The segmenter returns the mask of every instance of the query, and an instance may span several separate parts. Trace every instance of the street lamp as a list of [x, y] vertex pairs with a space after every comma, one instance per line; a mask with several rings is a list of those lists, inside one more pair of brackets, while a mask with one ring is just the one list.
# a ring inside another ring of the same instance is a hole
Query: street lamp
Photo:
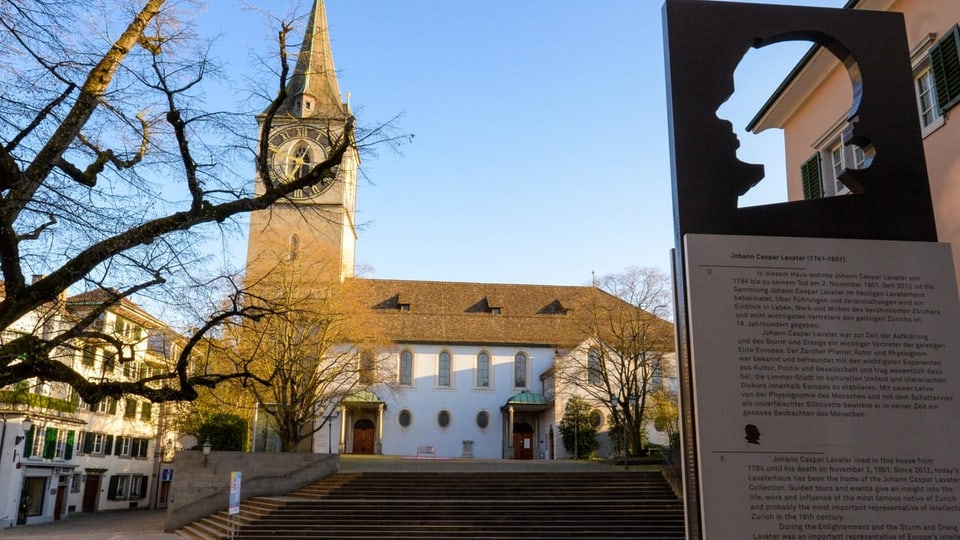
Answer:
[[204, 467], [207, 467], [208, 459], [212, 449], [212, 443], [207, 438], [202, 446], [202, 451], [204, 458]]
[[[625, 470], [628, 470], [626, 431], [626, 420], [625, 416], [621, 420], [622, 433], [621, 444], [621, 448], [624, 459]], [[616, 395], [611, 394], [610, 399], [611, 407], [614, 412], [614, 418], [616, 409], [619, 403]]]
[[29, 417], [25, 417], [21, 422], [21, 427], [23, 431], [23, 435], [19, 435], [15, 437], [15, 445], [17, 445], [21, 442], [26, 438], [26, 434], [33, 427], [33, 423]]
[[[628, 413], [631, 414], [636, 410], [637, 401], [637, 397], [631, 394], [628, 399]], [[625, 469], [628, 470], [628, 463], [625, 457]], [[639, 449], [639, 441], [638, 443], [638, 451]], [[626, 424], [626, 422], [623, 423]]]

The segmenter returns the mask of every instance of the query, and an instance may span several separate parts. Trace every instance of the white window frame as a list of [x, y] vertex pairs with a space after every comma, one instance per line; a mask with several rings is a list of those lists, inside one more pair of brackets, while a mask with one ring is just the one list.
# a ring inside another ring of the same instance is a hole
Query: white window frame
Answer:
[[830, 185], [824, 186], [824, 196], [846, 195], [850, 193], [849, 188], [841, 182], [839, 177], [845, 169], [863, 169], [866, 161], [866, 156], [863, 150], [855, 145], [843, 145], [838, 137], [823, 150], [828, 158], [821, 161], [827, 170], [823, 177], [829, 179]]
[[[476, 357], [476, 362], [474, 382], [475, 388], [487, 390], [492, 388], [492, 356], [489, 352], [484, 350], [479, 352]], [[485, 384], [481, 384], [481, 357], [485, 355], [486, 361], [486, 377]]]
[[114, 496], [114, 500], [125, 500], [128, 498], [127, 493], [128, 484], [130, 479], [130, 475], [118, 475], [117, 485]]
[[[530, 356], [522, 351], [520, 351], [515, 354], [512, 366], [512, 380], [514, 388], [523, 389], [529, 387], [530, 377]], [[523, 379], [522, 381], [519, 380], [518, 375], [521, 371], [518, 367], [518, 360], [522, 357], [523, 359], [523, 367], [522, 371]]]
[[917, 107], [922, 135], [924, 138], [945, 124], [945, 119], [938, 102], [933, 72], [927, 58], [914, 72], [914, 86], [917, 102]]
[[46, 439], [46, 435], [47, 427], [45, 426], [37, 428], [35, 424], [34, 432], [30, 454], [30, 458], [43, 458]]
[[53, 459], [61, 460], [65, 460], [65, 455], [66, 445], [68, 434], [68, 430], [64, 429], [58, 429], [57, 438], [54, 449], [54, 454]]
[[[398, 382], [401, 386], [410, 387], [414, 386], [414, 355], [412, 351], [406, 349], [401, 351], [398, 357]], [[409, 355], [409, 373], [406, 374], [409, 375], [407, 382], [404, 379], [405, 371], [404, 360], [405, 355]]]
[[[921, 134], [924, 138], [941, 127], [945, 122], [945, 117], [940, 107], [936, 87], [935, 77], [931, 67], [930, 50], [937, 42], [937, 34], [930, 33], [925, 35], [917, 44], [913, 46], [910, 52], [913, 74], [913, 82], [919, 122], [921, 129]], [[925, 114], [929, 110], [932, 114], [930, 121], [925, 121]], [[929, 97], [929, 105], [924, 103], [924, 96]]]
[[149, 440], [141, 438], [132, 438], [130, 457], [141, 459], [146, 459], [149, 451]]
[[[436, 384], [438, 388], [453, 388], [454, 371], [453, 366], [453, 356], [448, 350], [443, 350], [438, 353], [437, 360], [437, 369]], [[444, 356], [446, 356], [447, 364], [446, 368], [447, 373], [444, 375], [444, 365], [443, 367]]]
[[142, 475], [131, 475], [128, 493], [128, 499], [139, 499], [145, 494], [146, 488], [146, 476]]
[[123, 457], [127, 458], [131, 457], [132, 441], [132, 437], [126, 436], [118, 436], [115, 444], [117, 449], [116, 455], [119, 457]]
[[91, 454], [100, 455], [105, 455], [105, 450], [106, 434], [100, 433], [90, 432], [93, 437], [93, 441], [91, 445]]

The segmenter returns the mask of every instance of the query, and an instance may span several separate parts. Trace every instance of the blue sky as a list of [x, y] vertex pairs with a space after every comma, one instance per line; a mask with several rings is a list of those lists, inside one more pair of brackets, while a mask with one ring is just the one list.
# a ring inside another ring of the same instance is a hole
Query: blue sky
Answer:
[[[674, 242], [661, 24], [661, 0], [519, 0], [327, 0], [327, 13], [341, 91], [348, 92], [359, 122], [370, 127], [400, 114], [399, 130], [416, 135], [397, 155], [386, 149], [362, 163], [371, 183], [360, 183], [357, 220], [362, 224], [356, 260], [375, 278], [577, 285], [589, 283], [591, 276], [619, 272], [632, 265], [669, 269], [669, 252]], [[250, 54], [268, 50], [275, 32], [264, 15], [222, 0], [212, 3], [200, 19], [204, 33], [223, 33], [213, 54], [229, 65], [237, 85], [259, 72]], [[807, 44], [783, 44], [749, 54], [736, 72], [737, 92], [720, 112], [741, 129], [806, 49]], [[750, 194], [753, 203], [784, 200], [782, 141], [779, 134], [742, 137], [741, 157], [767, 164], [767, 179]], [[248, 3], [284, 16], [297, 6], [305, 14], [311, 1], [252, 0]], [[841, 7], [845, 0], [794, 0], [771, 3]], [[213, 96], [228, 102], [232, 95]]]

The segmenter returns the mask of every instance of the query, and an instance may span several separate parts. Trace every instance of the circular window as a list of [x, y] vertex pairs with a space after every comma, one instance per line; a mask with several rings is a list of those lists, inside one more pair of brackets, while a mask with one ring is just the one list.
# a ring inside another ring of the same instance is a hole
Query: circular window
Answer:
[[399, 425], [402, 427], [409, 427], [412, 421], [412, 416], [410, 411], [406, 409], [400, 411], [398, 418]]
[[485, 411], [481, 411], [477, 413], [476, 419], [476, 423], [479, 428], [484, 429], [488, 427], [490, 419], [489, 414]]
[[604, 417], [602, 413], [598, 410], [594, 410], [590, 412], [589, 418], [591, 426], [595, 428], [600, 428], [603, 424]]
[[439, 426], [444, 428], [448, 427], [451, 421], [450, 412], [443, 410], [438, 413], [437, 420]]

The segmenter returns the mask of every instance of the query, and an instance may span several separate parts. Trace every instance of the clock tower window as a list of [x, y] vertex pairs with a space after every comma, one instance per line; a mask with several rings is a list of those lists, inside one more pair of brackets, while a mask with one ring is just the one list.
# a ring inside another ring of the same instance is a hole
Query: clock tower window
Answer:
[[295, 260], [299, 254], [300, 248], [300, 240], [298, 234], [292, 234], [289, 240], [289, 260]]

